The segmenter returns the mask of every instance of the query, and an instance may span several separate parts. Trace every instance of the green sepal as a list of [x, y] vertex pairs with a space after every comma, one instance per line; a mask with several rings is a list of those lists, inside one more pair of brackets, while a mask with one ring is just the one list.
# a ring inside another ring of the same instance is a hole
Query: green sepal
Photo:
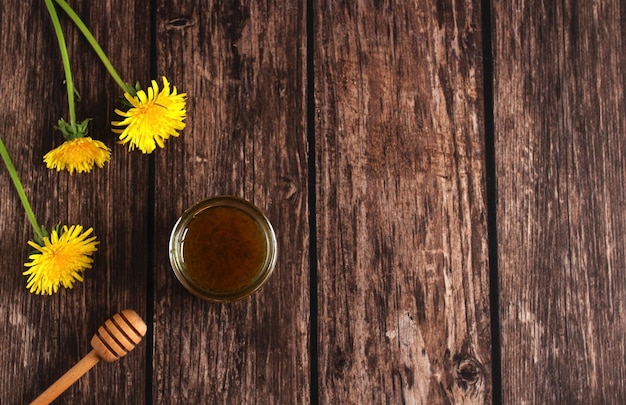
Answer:
[[[43, 238], [48, 237], [49, 239], [50, 235], [50, 231], [49, 233], [45, 227], [45, 226], [41, 225], [40, 228], [42, 237], [40, 237], [36, 232], [32, 240], [40, 246], [44, 246], [44, 243]], [[52, 227], [52, 230], [57, 232], [57, 234], [59, 234], [59, 230], [61, 226], [60, 222]]]
[[[119, 108], [125, 112], [134, 106], [123, 96], [119, 98], [118, 97], [117, 101], [121, 108]], [[136, 97], [137, 93], [142, 90], [142, 88], [138, 80], [133, 88], [130, 84], [128, 84], [127, 89], [127, 93], [132, 97]]]
[[132, 88], [133, 92], [130, 93], [133, 97], [137, 95], [137, 91], [138, 92], [142, 90], [142, 88], [140, 84], [138, 80]]
[[88, 123], [93, 119], [88, 118], [80, 122], [68, 123], [62, 118], [60, 118], [56, 127], [54, 128], [60, 131], [65, 139], [69, 141], [75, 139], [84, 137], [88, 135]]

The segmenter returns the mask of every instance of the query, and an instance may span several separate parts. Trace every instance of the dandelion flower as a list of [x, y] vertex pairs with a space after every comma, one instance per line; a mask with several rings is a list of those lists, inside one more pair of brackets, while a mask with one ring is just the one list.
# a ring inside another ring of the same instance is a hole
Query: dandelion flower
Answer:
[[71, 174], [75, 171], [79, 173], [84, 172], [90, 172], [95, 164], [101, 168], [110, 160], [110, 149], [103, 143], [90, 137], [82, 137], [66, 141], [58, 147], [47, 153], [44, 157], [44, 161], [49, 169], [55, 168], [58, 172], [66, 168]]
[[72, 288], [75, 281], [83, 281], [81, 274], [84, 270], [91, 268], [93, 260], [90, 256], [97, 250], [96, 246], [98, 243], [95, 236], [89, 237], [94, 229], [90, 228], [84, 232], [82, 226], [74, 225], [70, 227], [64, 226], [60, 234], [53, 230], [51, 236], [43, 238], [43, 247], [31, 240], [27, 243], [38, 251], [29, 256], [30, 262], [24, 264], [29, 269], [22, 274], [28, 276], [27, 287], [31, 293], [42, 295], [56, 293], [60, 285], [66, 288]]
[[164, 143], [170, 136], [179, 137], [179, 131], [184, 129], [186, 124], [182, 121], [186, 118], [186, 93], [178, 93], [175, 86], [170, 89], [170, 82], [163, 76], [163, 90], [159, 91], [157, 82], [153, 80], [152, 85], [147, 91], [139, 90], [135, 97], [126, 92], [124, 96], [131, 106], [127, 111], [115, 110], [117, 114], [124, 118], [122, 121], [113, 121], [112, 125], [118, 127], [126, 127], [113, 129], [114, 133], [120, 134], [119, 139], [122, 144], [129, 144], [129, 150], [137, 148], [144, 153], [151, 153], [157, 146], [164, 148]]

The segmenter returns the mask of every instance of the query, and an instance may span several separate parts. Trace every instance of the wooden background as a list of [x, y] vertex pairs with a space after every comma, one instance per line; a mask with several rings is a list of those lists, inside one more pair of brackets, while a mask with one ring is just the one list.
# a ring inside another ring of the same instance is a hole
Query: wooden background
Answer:
[[[187, 129], [152, 155], [128, 152], [109, 131], [116, 99], [122, 95], [78, 32], [62, 17], [79, 95], [78, 118], [94, 117], [91, 134], [112, 147], [111, 164], [84, 175], [47, 171], [41, 157], [62, 140], [52, 126], [68, 113], [61, 61], [44, 3], [0, 2], [0, 95], [0, 132], [20, 174], [38, 219], [49, 226], [58, 222], [93, 226], [101, 244], [84, 282], [48, 298], [28, 294], [23, 273], [32, 232], [6, 170], [0, 170], [0, 254], [4, 265], [0, 280], [0, 404], [28, 403], [90, 350], [89, 341], [102, 321], [123, 308], [133, 308], [149, 322], [148, 336], [136, 350], [118, 362], [98, 365], [60, 398], [58, 403], [164, 404], [179, 403], [269, 404], [622, 403], [626, 401], [625, 278], [625, 143], [626, 7], [620, 1], [332, 1], [72, 1], [126, 81], [144, 83], [164, 75], [189, 97]], [[228, 306], [204, 302], [187, 293], [171, 272], [166, 247], [173, 223], [187, 206], [218, 193], [248, 198], [265, 211], [277, 230], [279, 261], [270, 282], [252, 298]]]

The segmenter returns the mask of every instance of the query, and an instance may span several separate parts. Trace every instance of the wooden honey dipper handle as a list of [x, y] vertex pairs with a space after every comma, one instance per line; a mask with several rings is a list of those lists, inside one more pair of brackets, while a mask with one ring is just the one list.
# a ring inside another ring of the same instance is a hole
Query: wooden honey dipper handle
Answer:
[[100, 358], [94, 349], [84, 357], [33, 401], [30, 405], [49, 404], [61, 394], [95, 365], [99, 362]]
[[147, 330], [146, 324], [137, 313], [131, 310], [123, 310], [106, 321], [98, 330], [91, 340], [93, 350], [84, 357], [47, 389], [34, 400], [30, 405], [38, 405], [49, 404], [61, 394], [102, 359], [110, 363], [124, 356], [130, 351], [141, 341]]

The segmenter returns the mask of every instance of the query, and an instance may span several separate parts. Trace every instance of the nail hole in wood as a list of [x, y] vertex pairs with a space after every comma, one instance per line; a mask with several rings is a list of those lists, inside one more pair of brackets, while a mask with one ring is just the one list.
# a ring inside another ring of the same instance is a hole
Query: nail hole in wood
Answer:
[[170, 30], [173, 29], [179, 29], [184, 28], [190, 26], [194, 24], [192, 19], [185, 17], [181, 17], [175, 18], [166, 23], [166, 28]]

